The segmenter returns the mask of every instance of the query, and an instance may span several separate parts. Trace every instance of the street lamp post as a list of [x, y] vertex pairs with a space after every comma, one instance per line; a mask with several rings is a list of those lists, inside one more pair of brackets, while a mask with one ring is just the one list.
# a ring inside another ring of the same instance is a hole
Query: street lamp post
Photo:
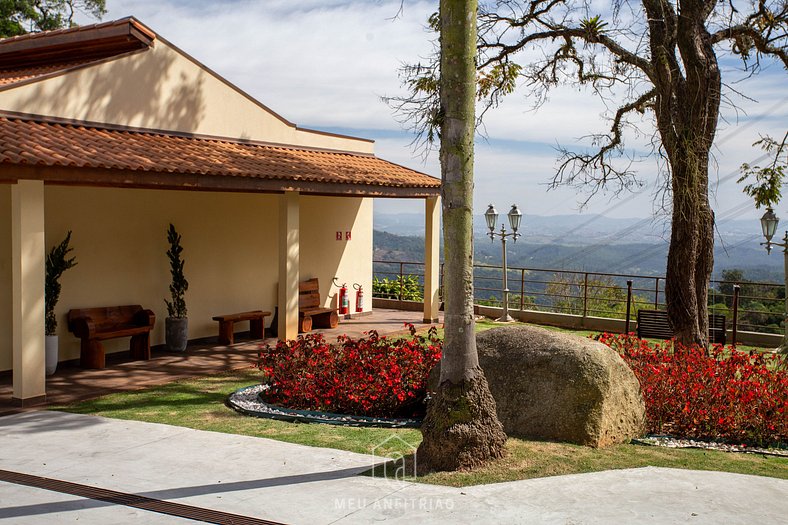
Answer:
[[522, 217], [522, 214], [515, 203], [507, 215], [512, 232], [507, 232], [502, 222], [500, 232], [496, 232], [495, 229], [497, 223], [498, 213], [491, 203], [485, 213], [486, 222], [489, 229], [488, 234], [493, 242], [497, 235], [502, 240], [503, 291], [503, 315], [495, 321], [502, 322], [511, 322], [515, 320], [508, 314], [508, 297], [509, 291], [508, 287], [507, 268], [506, 240], [510, 236], [515, 243], [517, 238], [521, 236], [518, 231]]
[[784, 276], [786, 289], [784, 323], [783, 322], [784, 335], [782, 344], [776, 351], [784, 354], [788, 354], [788, 231], [786, 231], [782, 243], [772, 241], [777, 229], [779, 223], [779, 219], [774, 212], [772, 208], [768, 208], [760, 220], [763, 234], [767, 241], [760, 244], [766, 246], [767, 253], [771, 253], [771, 248], [775, 246], [783, 248], [784, 260]]

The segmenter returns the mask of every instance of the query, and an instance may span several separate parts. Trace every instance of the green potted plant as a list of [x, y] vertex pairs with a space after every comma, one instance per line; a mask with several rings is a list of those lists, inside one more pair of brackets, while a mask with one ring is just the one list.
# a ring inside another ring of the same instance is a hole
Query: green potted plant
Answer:
[[168, 351], [184, 352], [188, 342], [188, 327], [187, 310], [184, 296], [188, 288], [188, 282], [185, 277], [183, 271], [185, 261], [180, 257], [183, 250], [181, 243], [181, 236], [176, 230], [173, 224], [169, 224], [167, 236], [170, 247], [166, 253], [170, 262], [171, 282], [169, 289], [171, 296], [171, 301], [164, 299], [167, 306], [168, 316], [165, 321], [165, 340]]
[[65, 271], [77, 265], [75, 257], [67, 257], [72, 250], [70, 243], [72, 232], [69, 230], [64, 240], [50, 250], [46, 257], [45, 294], [45, 351], [46, 375], [52, 375], [56, 371], [58, 360], [58, 353], [57, 318], [55, 314], [55, 308], [59, 300], [61, 289], [60, 279]]

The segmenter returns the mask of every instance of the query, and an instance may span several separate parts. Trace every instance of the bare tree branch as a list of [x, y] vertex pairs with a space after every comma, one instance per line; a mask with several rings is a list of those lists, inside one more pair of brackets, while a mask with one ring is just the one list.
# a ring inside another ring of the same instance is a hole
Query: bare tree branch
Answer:
[[632, 163], [624, 169], [616, 168], [609, 158], [614, 152], [620, 150], [622, 146], [623, 123], [627, 114], [633, 111], [643, 113], [656, 96], [656, 90], [652, 90], [642, 95], [636, 100], [617, 109], [609, 135], [597, 136], [595, 142], [599, 142], [603, 138], [608, 140], [593, 154], [571, 152], [565, 149], [561, 148], [562, 155], [558, 170], [551, 184], [551, 188], [566, 184], [592, 187], [589, 198], [595, 194], [612, 180], [616, 180], [618, 184], [617, 193], [640, 183], [629, 167]]

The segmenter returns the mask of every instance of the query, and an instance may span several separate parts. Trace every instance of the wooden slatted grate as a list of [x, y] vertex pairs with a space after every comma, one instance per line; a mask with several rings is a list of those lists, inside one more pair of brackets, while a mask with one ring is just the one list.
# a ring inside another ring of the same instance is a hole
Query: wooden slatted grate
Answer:
[[278, 522], [189, 505], [151, 498], [144, 496], [105, 489], [86, 485], [0, 469], [0, 481], [42, 489], [139, 509], [208, 523], [240, 525], [285, 525]]

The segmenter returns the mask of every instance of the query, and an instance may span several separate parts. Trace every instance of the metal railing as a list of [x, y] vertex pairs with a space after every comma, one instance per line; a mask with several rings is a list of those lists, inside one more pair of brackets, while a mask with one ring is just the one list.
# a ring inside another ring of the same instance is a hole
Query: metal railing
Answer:
[[[665, 309], [665, 277], [624, 274], [516, 267], [509, 267], [507, 275], [510, 289], [509, 306], [512, 310], [531, 310], [628, 320], [635, 319], [639, 309]], [[783, 334], [785, 286], [781, 284], [721, 281], [710, 282], [709, 297], [709, 313], [724, 315], [733, 330], [777, 334]], [[414, 262], [374, 260], [373, 265], [374, 277], [373, 296], [392, 299], [421, 301], [423, 297], [424, 263]], [[480, 305], [501, 306], [503, 271], [500, 266], [474, 264], [475, 303]], [[443, 266], [441, 265], [440, 277], [441, 289], [443, 280]]]

